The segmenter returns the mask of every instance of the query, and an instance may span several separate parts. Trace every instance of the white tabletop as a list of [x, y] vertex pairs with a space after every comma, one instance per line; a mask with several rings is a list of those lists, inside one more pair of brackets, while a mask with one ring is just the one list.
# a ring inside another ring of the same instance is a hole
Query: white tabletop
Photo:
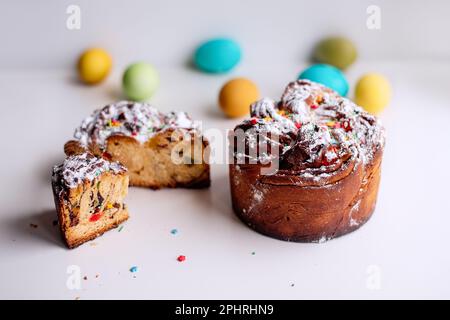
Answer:
[[[450, 158], [450, 61], [375, 62], [355, 64], [348, 73], [352, 88], [358, 76], [365, 72], [375, 70], [386, 74], [392, 84], [394, 92], [392, 103], [382, 116], [388, 135], [383, 164], [382, 180], [377, 207], [372, 219], [359, 230], [349, 235], [321, 244], [288, 243], [263, 236], [249, 229], [234, 216], [231, 207], [226, 164], [212, 165], [212, 187], [204, 190], [150, 190], [130, 187], [128, 201], [131, 217], [120, 232], [116, 229], [74, 250], [66, 250], [52, 221], [56, 218], [50, 184], [51, 167], [63, 160], [63, 145], [71, 136], [76, 125], [95, 108], [119, 99], [118, 73], [101, 85], [93, 88], [80, 85], [68, 70], [5, 71], [0, 73], [0, 91], [2, 95], [1, 193], [0, 226], [0, 298], [51, 298], [64, 299], [137, 298], [141, 299], [180, 298], [294, 299], [305, 298], [450, 298], [450, 259], [448, 238], [450, 221], [449, 189], [450, 173], [446, 164]], [[234, 74], [223, 76], [204, 75], [186, 68], [160, 68], [161, 86], [152, 102], [165, 112], [173, 109], [189, 111], [194, 118], [203, 120], [204, 128], [232, 128], [238, 120], [224, 119], [216, 106], [217, 91], [226, 79], [238, 75], [251, 77], [258, 83], [263, 95], [277, 98], [288, 81], [294, 78], [302, 66], [281, 65], [270, 68], [242, 67]], [[79, 289], [69, 286], [75, 275], [73, 265], [80, 268], [81, 284]], [[177, 262], [177, 255], [186, 255], [186, 262]], [[128, 271], [133, 265], [139, 268], [134, 274]], [[175, 228], [179, 231], [175, 236], [170, 231]]]

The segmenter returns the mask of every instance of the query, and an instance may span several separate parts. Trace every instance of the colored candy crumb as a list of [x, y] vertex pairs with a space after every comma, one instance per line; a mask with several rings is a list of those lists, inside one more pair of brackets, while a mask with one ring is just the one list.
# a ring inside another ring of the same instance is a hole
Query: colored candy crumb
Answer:
[[92, 215], [89, 219], [90, 222], [95, 222], [99, 220], [103, 214], [104, 213], [100, 211], [98, 212], [97, 212], [93, 214]]
[[255, 255], [256, 253], [254, 251], [250, 254]]
[[173, 235], [175, 235], [179, 232], [178, 231], [177, 229], [173, 229], [169, 232]]
[[180, 262], [182, 262], [186, 260], [186, 257], [183, 255], [181, 255], [177, 257], [177, 260]]
[[136, 273], [138, 270], [137, 266], [133, 266], [128, 270], [132, 273]]
[[123, 225], [119, 227], [118, 232], [121, 232], [123, 228]]
[[111, 154], [105, 151], [105, 152], [102, 153], [102, 157], [106, 159], [111, 160], [112, 158]]

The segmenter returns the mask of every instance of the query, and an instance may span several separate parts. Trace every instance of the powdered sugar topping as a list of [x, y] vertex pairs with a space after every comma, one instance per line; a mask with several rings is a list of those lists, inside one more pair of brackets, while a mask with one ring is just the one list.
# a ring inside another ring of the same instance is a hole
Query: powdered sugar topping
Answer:
[[164, 130], [171, 128], [196, 129], [196, 125], [185, 112], [172, 112], [166, 115], [160, 112], [154, 107], [148, 103], [144, 103], [125, 101], [121, 101], [116, 103], [108, 105], [101, 109], [94, 111], [92, 115], [83, 120], [81, 124], [75, 131], [74, 137], [78, 140], [82, 146], [86, 147], [91, 143], [97, 144], [101, 147], [105, 147], [106, 139], [111, 136], [116, 135], [122, 135], [132, 137], [141, 143], [145, 142], [155, 134]]
[[265, 98], [256, 102], [251, 105], [251, 119], [245, 121], [234, 129], [243, 129], [247, 132], [246, 141], [249, 147], [257, 145], [257, 135], [274, 136], [281, 138], [270, 142], [276, 144], [282, 144], [279, 149], [281, 160], [286, 159], [295, 168], [295, 161], [304, 163], [299, 168], [327, 166], [337, 163], [341, 159], [346, 159], [350, 156], [364, 163], [369, 162], [377, 148], [384, 146], [384, 130], [379, 120], [349, 100], [340, 96], [334, 91], [319, 84], [306, 80], [298, 80], [288, 85], [279, 102]]
[[73, 155], [64, 160], [63, 164], [53, 167], [53, 172], [52, 179], [68, 188], [74, 188], [86, 180], [91, 181], [103, 173], [109, 171], [111, 171], [117, 174], [119, 173], [126, 172], [126, 168], [117, 162], [110, 162], [87, 153], [77, 155]]

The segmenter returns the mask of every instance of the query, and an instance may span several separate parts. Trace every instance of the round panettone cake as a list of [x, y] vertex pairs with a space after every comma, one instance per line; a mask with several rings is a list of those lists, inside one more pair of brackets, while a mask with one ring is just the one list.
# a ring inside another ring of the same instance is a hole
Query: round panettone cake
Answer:
[[379, 120], [336, 92], [319, 84], [306, 80], [299, 80], [289, 84], [278, 102], [265, 98], [250, 105], [251, 117], [238, 125], [230, 135], [231, 153], [230, 180], [233, 209], [240, 219], [258, 232], [283, 240], [302, 242], [322, 242], [353, 231], [366, 222], [374, 211], [380, 179], [381, 162], [385, 141], [384, 130]]

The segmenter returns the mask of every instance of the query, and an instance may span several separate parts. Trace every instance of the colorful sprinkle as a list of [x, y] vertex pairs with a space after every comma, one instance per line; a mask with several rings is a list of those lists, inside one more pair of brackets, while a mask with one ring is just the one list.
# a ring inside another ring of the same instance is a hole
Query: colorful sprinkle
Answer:
[[99, 211], [91, 215], [91, 217], [89, 219], [90, 222], [95, 222], [97, 221], [102, 217], [103, 213], [103, 212]]
[[118, 121], [113, 119], [109, 119], [108, 122], [108, 126], [111, 127], [116, 127], [121, 126], [121, 123]]
[[178, 231], [177, 229], [173, 229], [169, 232], [173, 235], [175, 235], [179, 232]]
[[348, 120], [344, 120], [342, 124], [342, 126], [346, 132], [348, 132], [352, 130], [352, 128], [349, 121]]
[[112, 158], [111, 154], [105, 151], [105, 152], [102, 153], [102, 157], [106, 159], [111, 160]]
[[250, 120], [252, 125], [256, 124], [258, 121], [256, 118], [253, 118]]
[[333, 127], [331, 128], [335, 127], [336, 123], [335, 121], [329, 121], [325, 124], [329, 127]]
[[316, 105], [311, 105], [310, 108], [314, 110], [318, 108], [320, 106]]
[[297, 129], [300, 129], [302, 127], [302, 123], [300, 122], [296, 122], [295, 125]]
[[123, 225], [119, 227], [118, 232], [121, 232], [123, 228]]
[[264, 119], [264, 121], [268, 122], [272, 120], [272, 118], [268, 116], [267, 115]]
[[318, 97], [317, 95], [316, 102], [319, 104], [323, 102], [323, 96], [319, 95]]
[[106, 209], [112, 209], [113, 207], [114, 206], [110, 203], [109, 202], [106, 206]]
[[178, 261], [181, 262], [182, 262], [186, 260], [186, 256], [182, 255], [179, 255], [177, 258]]
[[138, 271], [138, 267], [137, 266], [133, 266], [128, 270], [132, 273], [136, 273]]
[[255, 255], [256, 253], [254, 251], [250, 254]]

